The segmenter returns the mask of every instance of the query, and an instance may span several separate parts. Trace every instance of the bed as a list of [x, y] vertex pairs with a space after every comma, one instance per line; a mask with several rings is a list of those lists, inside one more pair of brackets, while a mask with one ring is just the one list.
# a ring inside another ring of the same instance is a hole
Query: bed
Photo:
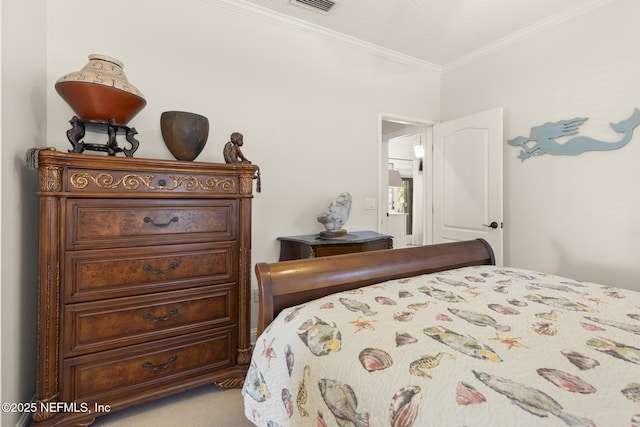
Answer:
[[242, 392], [246, 417], [257, 426], [368, 426], [415, 427], [434, 426], [640, 426], [640, 293], [517, 268], [496, 267], [491, 247], [482, 239], [433, 245], [255, 265], [260, 295], [258, 334]]

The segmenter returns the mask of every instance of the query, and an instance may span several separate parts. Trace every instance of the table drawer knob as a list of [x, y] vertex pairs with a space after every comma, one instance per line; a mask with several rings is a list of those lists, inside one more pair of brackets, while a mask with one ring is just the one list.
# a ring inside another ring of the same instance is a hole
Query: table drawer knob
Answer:
[[171, 364], [173, 362], [177, 360], [178, 356], [174, 354], [165, 364], [161, 365], [156, 365], [155, 367], [152, 363], [148, 362], [144, 362], [142, 365], [143, 368], [149, 368], [153, 371], [163, 370], [164, 369], [168, 368]]
[[179, 265], [179, 262], [175, 261], [169, 265], [169, 268], [164, 270], [157, 270], [153, 268], [153, 267], [147, 264], [143, 265], [143, 269], [150, 272], [154, 274], [164, 274], [168, 273], [172, 270], [176, 269]]
[[177, 216], [173, 216], [167, 223], [157, 223], [152, 219], [148, 217], [144, 217], [144, 219], [143, 219], [145, 223], [149, 223], [157, 227], [166, 227], [170, 225], [171, 223], [178, 222], [179, 218]]

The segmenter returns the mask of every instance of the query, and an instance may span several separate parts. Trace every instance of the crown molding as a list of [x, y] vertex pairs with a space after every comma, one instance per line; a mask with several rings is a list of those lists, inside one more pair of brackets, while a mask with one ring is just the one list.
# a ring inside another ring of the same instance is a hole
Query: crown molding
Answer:
[[510, 35], [483, 47], [450, 63], [443, 65], [443, 72], [451, 71], [464, 65], [468, 64], [519, 42], [541, 32], [570, 20], [576, 17], [610, 3], [615, 0], [593, 0], [566, 10], [522, 29]]
[[455, 61], [442, 65], [422, 60], [351, 36], [277, 12], [243, 0], [202, 0], [203, 2], [256, 18], [264, 21], [309, 33], [313, 33], [326, 38], [334, 40], [364, 52], [430, 72], [443, 73], [471, 63], [541, 32], [570, 20], [614, 1], [615, 0], [591, 0], [573, 8], [568, 9], [541, 21], [526, 27], [508, 36], [474, 51]]
[[371, 54], [406, 65], [431, 72], [442, 73], [442, 68], [440, 65], [419, 59], [412, 56], [403, 54], [391, 49], [384, 48], [378, 45], [335, 31], [271, 10], [243, 0], [201, 0], [204, 2], [213, 5], [225, 8], [234, 12], [250, 16], [267, 22], [292, 28], [308, 33], [313, 33], [326, 38], [334, 40], [367, 53]]

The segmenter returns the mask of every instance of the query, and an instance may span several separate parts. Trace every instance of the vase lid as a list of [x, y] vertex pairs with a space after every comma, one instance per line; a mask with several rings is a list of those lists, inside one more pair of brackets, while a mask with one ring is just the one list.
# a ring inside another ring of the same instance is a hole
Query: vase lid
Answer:
[[118, 67], [123, 68], [124, 66], [123, 62], [115, 58], [106, 55], [98, 54], [92, 54], [88, 55], [88, 60], [102, 60], [113, 63], [118, 66]]

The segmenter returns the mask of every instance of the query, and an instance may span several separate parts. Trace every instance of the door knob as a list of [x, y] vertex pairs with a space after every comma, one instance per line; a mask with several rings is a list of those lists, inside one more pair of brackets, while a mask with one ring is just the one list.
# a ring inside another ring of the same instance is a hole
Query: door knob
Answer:
[[498, 227], [498, 223], [494, 221], [492, 222], [488, 225], [484, 224], [482, 224], [483, 226], [488, 227], [493, 229], [497, 229]]

